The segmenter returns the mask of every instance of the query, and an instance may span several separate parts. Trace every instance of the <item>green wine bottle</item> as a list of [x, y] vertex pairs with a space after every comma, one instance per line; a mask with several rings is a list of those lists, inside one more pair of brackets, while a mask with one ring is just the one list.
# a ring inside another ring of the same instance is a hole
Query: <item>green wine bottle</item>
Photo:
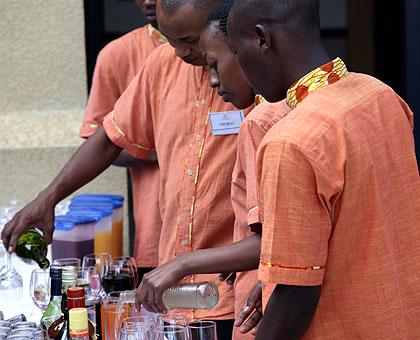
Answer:
[[42, 316], [41, 321], [41, 325], [44, 335], [43, 339], [48, 339], [48, 332], [50, 327], [56, 320], [60, 319], [62, 315], [61, 310], [62, 288], [62, 269], [58, 267], [50, 267], [51, 291], [51, 296], [50, 301], [46, 310]]
[[44, 239], [40, 233], [34, 229], [30, 229], [24, 233], [20, 236], [17, 242], [16, 250], [16, 254], [24, 260], [28, 261], [33, 260], [38, 264], [40, 268], [45, 269], [50, 266], [50, 261], [46, 258], [47, 252], [47, 246]]

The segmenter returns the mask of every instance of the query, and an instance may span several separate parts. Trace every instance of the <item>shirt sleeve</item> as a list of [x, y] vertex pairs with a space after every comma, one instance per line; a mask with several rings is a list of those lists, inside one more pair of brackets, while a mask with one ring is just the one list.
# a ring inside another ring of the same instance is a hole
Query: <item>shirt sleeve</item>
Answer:
[[264, 131], [253, 121], [245, 121], [240, 131], [238, 145], [239, 150], [238, 152], [245, 176], [246, 182], [246, 199], [247, 217], [248, 225], [250, 226], [257, 223], [262, 223], [260, 215], [260, 210], [258, 205], [257, 192], [257, 187], [256, 168], [255, 166], [257, 150], [265, 135]]
[[119, 72], [115, 72], [114, 68], [117, 63], [120, 67], [127, 63], [118, 63], [117, 57], [112, 51], [115, 45], [111, 43], [104, 48], [99, 54], [97, 58], [91, 89], [80, 133], [80, 137], [87, 138], [94, 134], [100, 126], [102, 126], [104, 117], [113, 109], [115, 104], [122, 93], [119, 85], [119, 81], [118, 77], [122, 76], [126, 73], [124, 69], [119, 70]]
[[104, 121], [104, 129], [108, 136], [115, 144], [129, 152], [133, 156], [142, 159], [148, 159], [155, 146], [154, 141], [154, 127], [155, 115], [158, 110], [154, 104], [153, 97], [151, 93], [151, 88], [155, 89], [160, 86], [152, 79], [155, 71], [149, 67], [152, 63], [146, 63], [117, 102], [112, 112], [107, 115]]
[[328, 177], [311, 157], [296, 146], [285, 141], [275, 141], [262, 146], [262, 168], [260, 190], [260, 196], [264, 209], [264, 219], [259, 279], [268, 284], [278, 284], [302, 286], [316, 286], [322, 284], [328, 255], [328, 246], [331, 230], [330, 208], [328, 203], [329, 199], [322, 192]]

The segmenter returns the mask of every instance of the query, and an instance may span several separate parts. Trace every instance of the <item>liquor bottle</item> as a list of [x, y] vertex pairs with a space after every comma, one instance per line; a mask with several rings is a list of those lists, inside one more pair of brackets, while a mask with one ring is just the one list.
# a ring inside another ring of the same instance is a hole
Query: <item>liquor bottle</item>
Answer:
[[70, 339], [75, 340], [89, 340], [89, 334], [88, 317], [86, 308], [74, 308], [69, 310], [70, 330]]
[[77, 283], [77, 268], [74, 266], [64, 266], [62, 269], [62, 302], [61, 306], [65, 331], [67, 339], [71, 338], [70, 337], [69, 322], [69, 315], [68, 294], [68, 290], [76, 287]]
[[[67, 290], [67, 312], [68, 314], [70, 310], [77, 308], [86, 308], [85, 288], [81, 287], [72, 287]], [[89, 318], [89, 310], [88, 312], [88, 324], [89, 334], [90, 338], [95, 339], [93, 338], [97, 339], [96, 334], [96, 324], [90, 319]], [[70, 338], [70, 334], [68, 334], [68, 338]]]
[[47, 252], [47, 246], [44, 239], [40, 233], [34, 229], [30, 229], [22, 234], [19, 238], [17, 242], [16, 250], [16, 254], [20, 257], [26, 262], [33, 260], [38, 264], [41, 269], [47, 269], [50, 265], [50, 261], [46, 258]]
[[219, 294], [218, 287], [214, 283], [208, 282], [201, 283], [185, 284], [174, 286], [164, 291], [162, 298], [165, 305], [168, 309], [200, 309], [209, 310], [216, 306], [219, 300]]
[[96, 332], [95, 336], [96, 340], [101, 340], [103, 339], [102, 334], [102, 308], [101, 301], [98, 301], [95, 305], [95, 312], [96, 322], [95, 324]]
[[85, 289], [82, 287], [72, 287], [67, 289], [67, 304], [68, 310], [70, 310], [76, 308], [86, 308], [85, 299]]
[[77, 276], [76, 267], [70, 266], [62, 267], [62, 288], [61, 311], [61, 317], [58, 319], [49, 327], [48, 334], [50, 338], [59, 340], [68, 339], [70, 338], [69, 321], [69, 311], [72, 307], [72, 301], [71, 303], [72, 296], [68, 296], [70, 291], [70, 295], [73, 289], [78, 290], [76, 291], [82, 290], [83, 294], [83, 308], [84, 306], [84, 292], [83, 288], [75, 287], [77, 280]]
[[51, 294], [50, 301], [46, 310], [42, 316], [41, 321], [41, 326], [43, 330], [44, 339], [48, 339], [48, 332], [50, 327], [56, 320], [60, 319], [62, 315], [61, 311], [62, 289], [62, 269], [58, 267], [50, 267]]

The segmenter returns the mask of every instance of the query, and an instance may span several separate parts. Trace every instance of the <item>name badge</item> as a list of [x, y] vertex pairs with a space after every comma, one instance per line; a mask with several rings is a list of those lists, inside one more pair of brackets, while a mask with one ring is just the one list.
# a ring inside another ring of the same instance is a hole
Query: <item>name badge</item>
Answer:
[[242, 122], [244, 118], [244, 113], [241, 109], [237, 111], [217, 112], [213, 112], [209, 113], [209, 117], [213, 136], [217, 136], [234, 134], [238, 134]]

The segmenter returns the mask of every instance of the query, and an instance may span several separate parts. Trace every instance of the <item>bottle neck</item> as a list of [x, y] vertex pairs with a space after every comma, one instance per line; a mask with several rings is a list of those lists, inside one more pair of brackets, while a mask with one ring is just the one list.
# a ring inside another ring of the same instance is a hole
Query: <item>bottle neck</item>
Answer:
[[62, 292], [62, 286], [61, 279], [51, 279], [51, 300], [53, 300], [55, 298], [61, 298]]
[[34, 252], [33, 257], [33, 258], [37, 264], [38, 264], [41, 269], [46, 269], [50, 267], [50, 263], [48, 259], [44, 256], [37, 252]]

